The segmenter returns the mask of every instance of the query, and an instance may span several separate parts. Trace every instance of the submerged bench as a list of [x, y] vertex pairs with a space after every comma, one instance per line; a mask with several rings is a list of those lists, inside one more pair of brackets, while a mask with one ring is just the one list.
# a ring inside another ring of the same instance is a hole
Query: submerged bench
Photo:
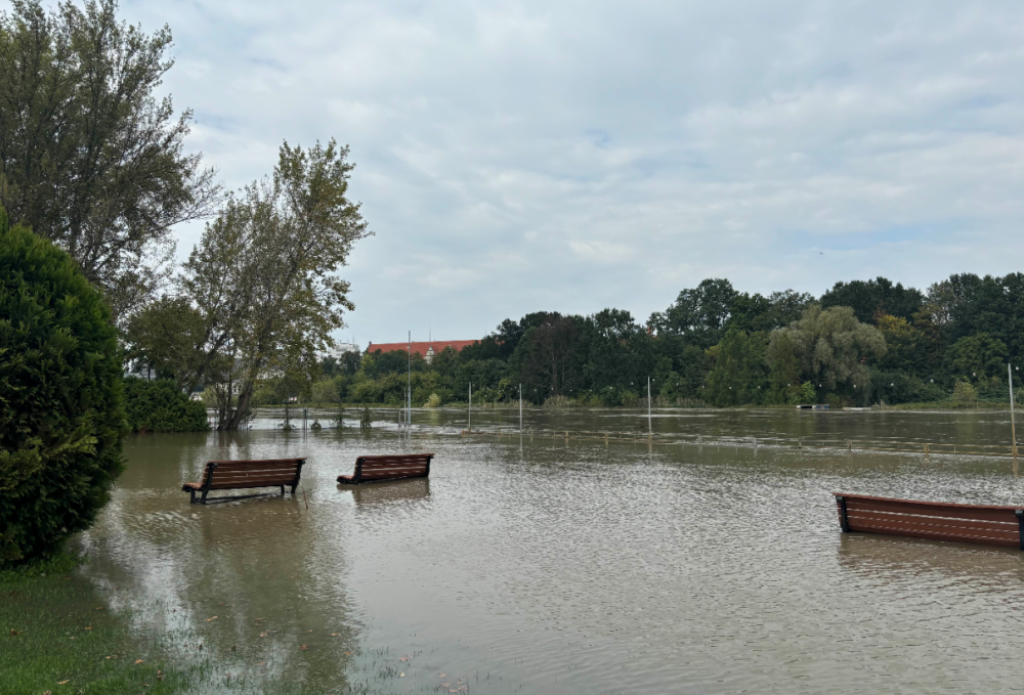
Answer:
[[1024, 507], [956, 504], [918, 501], [834, 493], [841, 528], [845, 532], [857, 532], [907, 536], [930, 539], [1011, 547], [1024, 551]]
[[[207, 495], [212, 490], [247, 489], [269, 487], [279, 487], [283, 496], [285, 486], [289, 486], [293, 495], [300, 480], [301, 469], [306, 460], [302, 458], [284, 459], [226, 461], [212, 461], [207, 464], [202, 482], [184, 484], [181, 490], [191, 493], [191, 503], [196, 503], [197, 492], [201, 494], [200, 503], [206, 505]], [[217, 499], [222, 500], [242, 499], [257, 495], [239, 496]]]
[[357, 459], [354, 475], [350, 476], [340, 475], [337, 479], [338, 483], [345, 484], [361, 484], [361, 483], [424, 477], [429, 477], [430, 463], [435, 454], [424, 454], [394, 455], [362, 456]]

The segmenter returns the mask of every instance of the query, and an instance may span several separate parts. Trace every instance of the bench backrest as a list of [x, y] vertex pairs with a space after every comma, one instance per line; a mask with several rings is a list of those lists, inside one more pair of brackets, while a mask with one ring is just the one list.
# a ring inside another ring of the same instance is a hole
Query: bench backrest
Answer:
[[425, 477], [429, 476], [430, 462], [434, 454], [423, 454], [362, 456], [357, 459], [354, 479], [359, 481], [384, 480], [402, 478]]
[[265, 487], [287, 485], [297, 485], [305, 459], [301, 458], [287, 459], [253, 460], [235, 461], [212, 461], [207, 464], [203, 485], [208, 489], [232, 489]]
[[973, 505], [918, 501], [834, 493], [841, 527], [845, 531], [890, 534], [959, 542], [1004, 546], [1024, 550], [1024, 507]]

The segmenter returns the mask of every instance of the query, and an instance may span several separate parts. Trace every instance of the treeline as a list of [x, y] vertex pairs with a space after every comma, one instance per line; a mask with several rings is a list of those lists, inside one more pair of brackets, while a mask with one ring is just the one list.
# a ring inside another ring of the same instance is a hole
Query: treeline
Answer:
[[[662, 406], [710, 405], [723, 406], [822, 403], [857, 406], [953, 400], [960, 403], [1007, 399], [1006, 364], [1024, 357], [1024, 273], [999, 276], [954, 275], [923, 292], [883, 278], [838, 283], [819, 298], [789, 290], [766, 295], [738, 292], [727, 279], [710, 279], [681, 292], [671, 305], [641, 324], [628, 312], [609, 308], [589, 316], [539, 312], [501, 322], [494, 333], [458, 353], [448, 349], [435, 356], [430, 365], [418, 354], [412, 359], [412, 398], [416, 407], [465, 402], [472, 382], [474, 403], [516, 402], [521, 384], [524, 399], [537, 405], [632, 406], [645, 401], [648, 376], [655, 403]], [[256, 404], [270, 404], [292, 398], [321, 403], [403, 404], [406, 395], [408, 358], [404, 350], [323, 361], [321, 379], [305, 384], [270, 379], [257, 391]]]

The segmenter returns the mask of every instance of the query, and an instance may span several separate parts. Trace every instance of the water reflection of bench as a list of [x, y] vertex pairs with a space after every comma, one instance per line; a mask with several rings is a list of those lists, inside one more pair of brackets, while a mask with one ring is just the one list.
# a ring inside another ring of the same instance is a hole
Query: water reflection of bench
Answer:
[[434, 454], [421, 454], [391, 455], [360, 456], [357, 460], [354, 474], [351, 476], [339, 475], [336, 482], [343, 484], [354, 484], [411, 478], [428, 477], [430, 470], [430, 462]]
[[857, 532], [907, 536], [937, 540], [1004, 546], [1024, 550], [1024, 509], [1013, 506], [973, 505], [918, 501], [835, 493], [840, 525], [844, 532]]
[[[208, 494], [211, 490], [250, 489], [268, 487], [279, 487], [283, 496], [285, 486], [289, 486], [293, 495], [300, 480], [301, 470], [306, 459], [302, 458], [284, 459], [225, 461], [212, 461], [207, 464], [202, 482], [184, 484], [182, 490], [191, 494], [191, 503], [196, 503], [196, 493], [201, 493], [200, 504], [206, 504]], [[220, 498], [216, 501], [225, 501], [257, 496], [257, 494], [238, 497]]]
[[383, 483], [358, 485], [351, 488], [351, 494], [356, 505], [360, 507], [392, 502], [401, 502], [424, 499], [430, 496], [430, 479], [421, 477]]

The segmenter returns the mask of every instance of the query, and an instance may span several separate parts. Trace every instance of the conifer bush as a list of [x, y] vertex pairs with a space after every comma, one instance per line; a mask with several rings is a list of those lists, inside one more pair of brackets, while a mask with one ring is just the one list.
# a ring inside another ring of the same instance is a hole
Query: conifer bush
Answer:
[[89, 527], [107, 500], [111, 486], [122, 469], [121, 449], [124, 425], [122, 401], [122, 364], [110, 313], [100, 293], [92, 287], [67, 254], [23, 227], [9, 227], [6, 213], [0, 207], [0, 569], [53, 556], [70, 534]]

